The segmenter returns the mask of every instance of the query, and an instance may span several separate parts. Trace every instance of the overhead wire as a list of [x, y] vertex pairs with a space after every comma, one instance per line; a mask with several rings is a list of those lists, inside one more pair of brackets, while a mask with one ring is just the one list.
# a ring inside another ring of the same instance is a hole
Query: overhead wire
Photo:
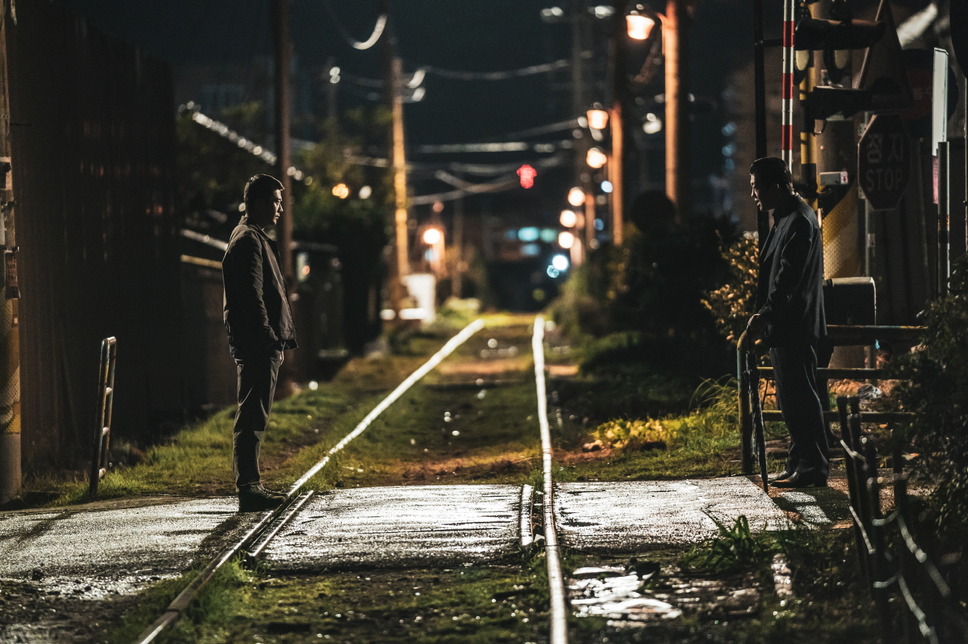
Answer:
[[375, 45], [380, 39], [384, 33], [387, 23], [388, 17], [386, 13], [381, 13], [377, 18], [371, 35], [364, 41], [357, 40], [351, 36], [331, 6], [329, 0], [323, 0], [324, 7], [336, 26], [341, 36], [350, 46], [359, 51], [364, 51], [369, 49]]
[[[440, 201], [451, 201], [471, 195], [507, 191], [518, 186], [518, 179], [501, 179], [479, 183], [471, 183], [445, 171], [437, 169], [433, 174], [434, 178], [457, 188], [447, 192], [416, 196], [411, 199], [412, 205], [425, 205]], [[192, 122], [214, 133], [270, 165], [274, 165], [277, 158], [274, 152], [241, 135], [223, 123], [202, 113], [194, 104], [180, 106], [179, 112], [190, 111]], [[533, 162], [538, 168], [547, 168], [561, 166], [568, 162], [567, 156], [559, 153]], [[347, 155], [345, 158], [352, 163], [382, 167], [387, 167], [387, 160], [370, 157], [360, 157]], [[486, 168], [486, 164], [468, 164], [452, 163], [447, 166], [454, 172], [480, 170]], [[494, 175], [505, 173], [516, 168], [518, 163], [497, 165], [498, 171]], [[295, 180], [300, 181], [305, 177], [304, 173], [294, 165], [288, 169]]]

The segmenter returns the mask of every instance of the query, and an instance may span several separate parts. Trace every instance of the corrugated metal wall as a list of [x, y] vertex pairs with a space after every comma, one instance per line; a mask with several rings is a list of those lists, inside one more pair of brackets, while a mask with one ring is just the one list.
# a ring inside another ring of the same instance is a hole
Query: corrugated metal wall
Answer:
[[140, 436], [165, 416], [182, 408], [179, 279], [172, 200], [175, 134], [170, 70], [125, 44], [98, 33], [84, 21], [47, 2], [18, 3], [16, 25], [8, 17], [12, 160], [17, 199], [16, 217], [20, 252], [23, 442], [27, 469], [82, 464], [89, 456], [94, 420], [98, 353], [101, 338], [112, 334], [119, 339], [113, 437]]

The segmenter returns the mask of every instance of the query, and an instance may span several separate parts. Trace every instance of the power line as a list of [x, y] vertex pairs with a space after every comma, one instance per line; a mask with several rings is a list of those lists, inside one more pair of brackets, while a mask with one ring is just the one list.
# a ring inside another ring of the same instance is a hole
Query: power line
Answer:
[[455, 80], [475, 81], [479, 80], [496, 81], [517, 78], [569, 68], [571, 64], [569, 60], [563, 59], [548, 63], [535, 65], [512, 70], [489, 72], [470, 72], [450, 70], [428, 65], [420, 65], [418, 68], [448, 79]]
[[350, 35], [336, 14], [328, 0], [324, 0], [323, 5], [335, 24], [341, 36], [350, 46], [359, 51], [363, 51], [371, 48], [379, 41], [385, 30], [387, 22], [387, 14], [380, 14], [377, 18], [372, 33], [366, 41], [358, 41]]

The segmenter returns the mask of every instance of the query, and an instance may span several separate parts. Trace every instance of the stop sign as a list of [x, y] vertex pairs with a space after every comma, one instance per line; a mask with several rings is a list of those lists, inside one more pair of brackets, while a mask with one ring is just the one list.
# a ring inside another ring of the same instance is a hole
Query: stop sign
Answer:
[[896, 208], [907, 186], [910, 176], [910, 144], [900, 116], [895, 114], [876, 114], [869, 123], [858, 143], [858, 173], [859, 185], [872, 208], [878, 210]]

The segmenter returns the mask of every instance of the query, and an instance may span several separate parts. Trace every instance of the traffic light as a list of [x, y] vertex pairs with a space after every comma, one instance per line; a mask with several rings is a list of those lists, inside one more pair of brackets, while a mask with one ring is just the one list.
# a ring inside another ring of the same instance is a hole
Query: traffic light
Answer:
[[521, 187], [528, 190], [534, 186], [534, 180], [538, 173], [535, 168], [528, 164], [523, 164], [517, 169], [516, 174], [518, 175]]
[[794, 37], [794, 49], [801, 51], [811, 51], [822, 50], [824, 64], [831, 82], [838, 83], [847, 75], [850, 59], [850, 51], [856, 49], [866, 49], [883, 37], [886, 28], [884, 23], [880, 21], [846, 19], [842, 20], [803, 18], [797, 24]]
[[794, 48], [799, 51], [822, 51], [824, 64], [830, 83], [815, 87], [804, 101], [806, 115], [808, 119], [824, 120], [838, 114], [846, 118], [871, 106], [872, 91], [839, 86], [840, 82], [850, 75], [850, 50], [866, 49], [882, 38], [887, 30], [883, 21], [856, 20], [851, 17], [843, 4], [835, 3], [839, 10], [833, 14], [840, 18], [834, 20], [810, 18], [802, 18], [797, 24], [794, 37]]

